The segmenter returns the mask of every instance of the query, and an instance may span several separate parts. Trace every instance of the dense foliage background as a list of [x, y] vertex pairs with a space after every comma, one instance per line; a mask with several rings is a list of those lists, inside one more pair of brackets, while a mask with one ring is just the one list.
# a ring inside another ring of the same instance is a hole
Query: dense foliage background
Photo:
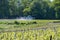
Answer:
[[0, 0], [0, 19], [7, 19], [7, 18], [11, 19], [19, 17], [26, 16], [30, 15], [36, 19], [60, 19], [60, 0], [52, 0], [54, 1], [46, 0]]

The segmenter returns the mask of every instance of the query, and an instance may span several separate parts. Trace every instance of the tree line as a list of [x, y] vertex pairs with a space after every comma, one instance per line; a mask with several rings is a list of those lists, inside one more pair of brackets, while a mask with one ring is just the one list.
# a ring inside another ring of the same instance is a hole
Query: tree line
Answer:
[[60, 0], [52, 0], [54, 1], [46, 0], [0, 0], [0, 19], [14, 19], [18, 17], [21, 17], [30, 15], [36, 19], [60, 19]]

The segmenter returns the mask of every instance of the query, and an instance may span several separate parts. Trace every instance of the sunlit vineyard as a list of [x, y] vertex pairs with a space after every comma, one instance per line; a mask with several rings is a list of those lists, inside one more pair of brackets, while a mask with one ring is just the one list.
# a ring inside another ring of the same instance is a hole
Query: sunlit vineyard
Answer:
[[33, 20], [27, 21], [29, 20], [25, 21], [27, 20], [23, 21], [19, 20], [0, 20], [0, 40], [60, 40], [60, 22], [59, 24], [60, 21], [56, 20]]
[[52, 36], [52, 40], [60, 40], [60, 27], [55, 28], [57, 29], [53, 28], [49, 28], [43, 29], [35, 29], [31, 30], [33, 29], [28, 30], [24, 30], [14, 31], [9, 32], [11, 31], [6, 32], [8, 31], [4, 32], [1, 32], [0, 35], [0, 40], [50, 40], [50, 36]]

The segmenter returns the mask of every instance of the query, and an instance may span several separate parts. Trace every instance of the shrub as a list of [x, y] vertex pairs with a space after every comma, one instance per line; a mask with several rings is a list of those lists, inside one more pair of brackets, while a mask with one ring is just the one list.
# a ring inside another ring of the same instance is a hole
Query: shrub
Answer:
[[17, 21], [15, 21], [14, 24], [18, 24], [16, 25], [21, 24]]
[[21, 25], [27, 24], [25, 23], [21, 23]]
[[37, 24], [37, 22], [35, 21], [33, 22], [31, 23], [33, 24]]
[[53, 23], [60, 23], [60, 21], [53, 21]]

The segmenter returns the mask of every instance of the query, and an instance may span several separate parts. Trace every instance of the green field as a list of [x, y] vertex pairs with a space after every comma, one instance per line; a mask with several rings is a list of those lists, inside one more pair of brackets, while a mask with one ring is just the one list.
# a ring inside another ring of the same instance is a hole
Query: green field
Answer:
[[8, 20], [10, 19], [7, 20], [3, 19], [5, 20], [0, 20], [0, 40], [50, 40], [50, 37], [51, 36], [53, 37], [51, 39], [54, 40], [60, 40], [60, 20]]
[[29, 28], [41, 27], [44, 27], [49, 26], [50, 22], [52, 24], [53, 21], [59, 21], [57, 20], [0, 20], [0, 30], [3, 29], [3, 30], [6, 29], [21, 29], [26, 28], [24, 29]]

